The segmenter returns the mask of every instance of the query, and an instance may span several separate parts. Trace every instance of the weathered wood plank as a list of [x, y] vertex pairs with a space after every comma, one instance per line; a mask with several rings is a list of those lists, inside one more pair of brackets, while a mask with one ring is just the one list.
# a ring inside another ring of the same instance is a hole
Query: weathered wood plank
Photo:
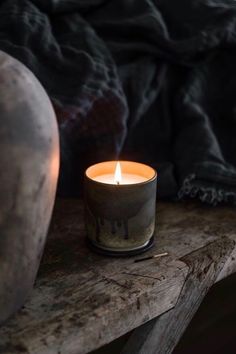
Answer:
[[[170, 257], [138, 263], [133, 263], [133, 258], [119, 259], [99, 256], [88, 250], [85, 244], [85, 234], [83, 220], [83, 207], [81, 201], [63, 201], [57, 202], [45, 252], [34, 291], [23, 309], [4, 326], [0, 330], [0, 353], [9, 354], [27, 353], [32, 354], [72, 354], [86, 353], [116, 338], [132, 329], [170, 309], [175, 305], [188, 272], [188, 267], [182, 262], [180, 258], [202, 247], [224, 235], [235, 238], [236, 222], [236, 210], [229, 208], [208, 208], [196, 203], [159, 203], [157, 209], [156, 245], [146, 255], [169, 251]], [[232, 272], [236, 270], [236, 265], [230, 261], [228, 268]]]
[[[208, 243], [219, 238], [219, 237], [226, 236], [232, 240], [236, 241], [236, 208], [224, 206], [210, 207], [197, 202], [175, 203], [165, 202], [167, 203], [160, 203], [158, 210], [159, 221], [157, 234], [159, 239], [159, 248], [167, 250], [175, 258], [180, 258], [192, 251], [204, 246]], [[235, 272], [236, 270], [236, 247], [235, 247], [225, 264], [216, 281], [220, 280]], [[168, 238], [166, 235], [168, 232]]]
[[182, 259], [189, 267], [189, 272], [177, 303], [174, 308], [155, 319], [152, 320], [136, 329], [132, 334], [121, 353], [122, 354], [167, 354], [171, 353], [178, 342], [180, 338], [209, 289], [214, 283], [224, 264], [236, 244], [227, 238], [223, 238], [218, 241], [214, 241], [210, 244], [186, 256]]
[[99, 346], [108, 342], [167, 310], [175, 305], [187, 273], [187, 268], [184, 263], [170, 257], [146, 263], [134, 263], [134, 258], [117, 259], [96, 255], [86, 248], [84, 237], [84, 227], [81, 220], [82, 214], [82, 207], [80, 203], [74, 204], [71, 209], [65, 202], [65, 208], [59, 208], [55, 219], [52, 225], [50, 237], [35, 289], [25, 307], [5, 326], [0, 329], [0, 353], [18, 353], [19, 347], [22, 353], [52, 354], [60, 352], [68, 354], [72, 353], [86, 353]]

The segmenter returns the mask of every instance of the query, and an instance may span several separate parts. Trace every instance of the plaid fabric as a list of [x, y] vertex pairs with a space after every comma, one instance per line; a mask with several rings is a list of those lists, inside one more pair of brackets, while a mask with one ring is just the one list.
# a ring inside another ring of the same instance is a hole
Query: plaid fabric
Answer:
[[61, 168], [60, 190], [75, 195], [85, 167], [91, 163], [114, 158], [129, 158], [149, 163], [159, 169], [158, 192], [160, 197], [182, 198], [195, 197], [212, 204], [236, 201], [236, 175], [235, 112], [236, 68], [235, 63], [236, 49], [236, 6], [233, 0], [207, 0], [203, 2], [199, 0], [159, 0], [46, 0], [1, 0], [0, 5], [0, 48], [18, 59], [31, 69], [44, 86], [54, 105], [60, 127], [62, 163]]

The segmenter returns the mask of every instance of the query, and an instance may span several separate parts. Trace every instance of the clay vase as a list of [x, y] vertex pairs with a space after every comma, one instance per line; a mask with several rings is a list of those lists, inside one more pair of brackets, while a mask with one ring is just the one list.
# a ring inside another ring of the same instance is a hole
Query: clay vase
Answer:
[[42, 86], [33, 74], [21, 63], [0, 50], [0, 324], [4, 321], [15, 311], [21, 307], [33, 286], [44, 246], [53, 207], [58, 176], [59, 162], [59, 152], [58, 129], [54, 112], [49, 99]]

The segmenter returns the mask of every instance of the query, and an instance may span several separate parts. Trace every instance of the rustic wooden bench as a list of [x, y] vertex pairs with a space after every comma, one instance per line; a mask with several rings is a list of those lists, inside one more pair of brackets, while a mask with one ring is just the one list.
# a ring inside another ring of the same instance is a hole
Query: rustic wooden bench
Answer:
[[144, 255], [149, 255], [167, 251], [170, 256], [159, 259], [151, 259], [144, 262], [134, 263], [134, 259], [140, 257], [120, 258], [109, 258], [92, 253], [86, 246], [82, 202], [77, 200], [57, 200], [44, 256], [34, 290], [25, 306], [0, 329], [0, 354], [81, 354], [87, 353], [109, 342], [135, 328], [121, 354], [144, 354], [171, 353], [209, 288], [217, 281], [236, 271], [236, 209], [225, 207], [211, 208], [196, 202], [169, 203], [163, 202], [157, 204], [157, 224], [154, 248]]

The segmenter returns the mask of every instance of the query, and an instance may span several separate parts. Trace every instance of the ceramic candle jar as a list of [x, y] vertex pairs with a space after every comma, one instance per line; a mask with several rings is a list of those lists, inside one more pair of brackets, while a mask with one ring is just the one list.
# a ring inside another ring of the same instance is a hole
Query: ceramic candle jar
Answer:
[[85, 212], [87, 233], [89, 241], [97, 250], [114, 255], [137, 254], [149, 248], [153, 242], [153, 236], [155, 225], [156, 185], [157, 174], [154, 169], [146, 165], [134, 162], [124, 161], [120, 161], [121, 172], [120, 181], [116, 176], [115, 172], [117, 161], [108, 161], [91, 166], [86, 170], [85, 177]]

